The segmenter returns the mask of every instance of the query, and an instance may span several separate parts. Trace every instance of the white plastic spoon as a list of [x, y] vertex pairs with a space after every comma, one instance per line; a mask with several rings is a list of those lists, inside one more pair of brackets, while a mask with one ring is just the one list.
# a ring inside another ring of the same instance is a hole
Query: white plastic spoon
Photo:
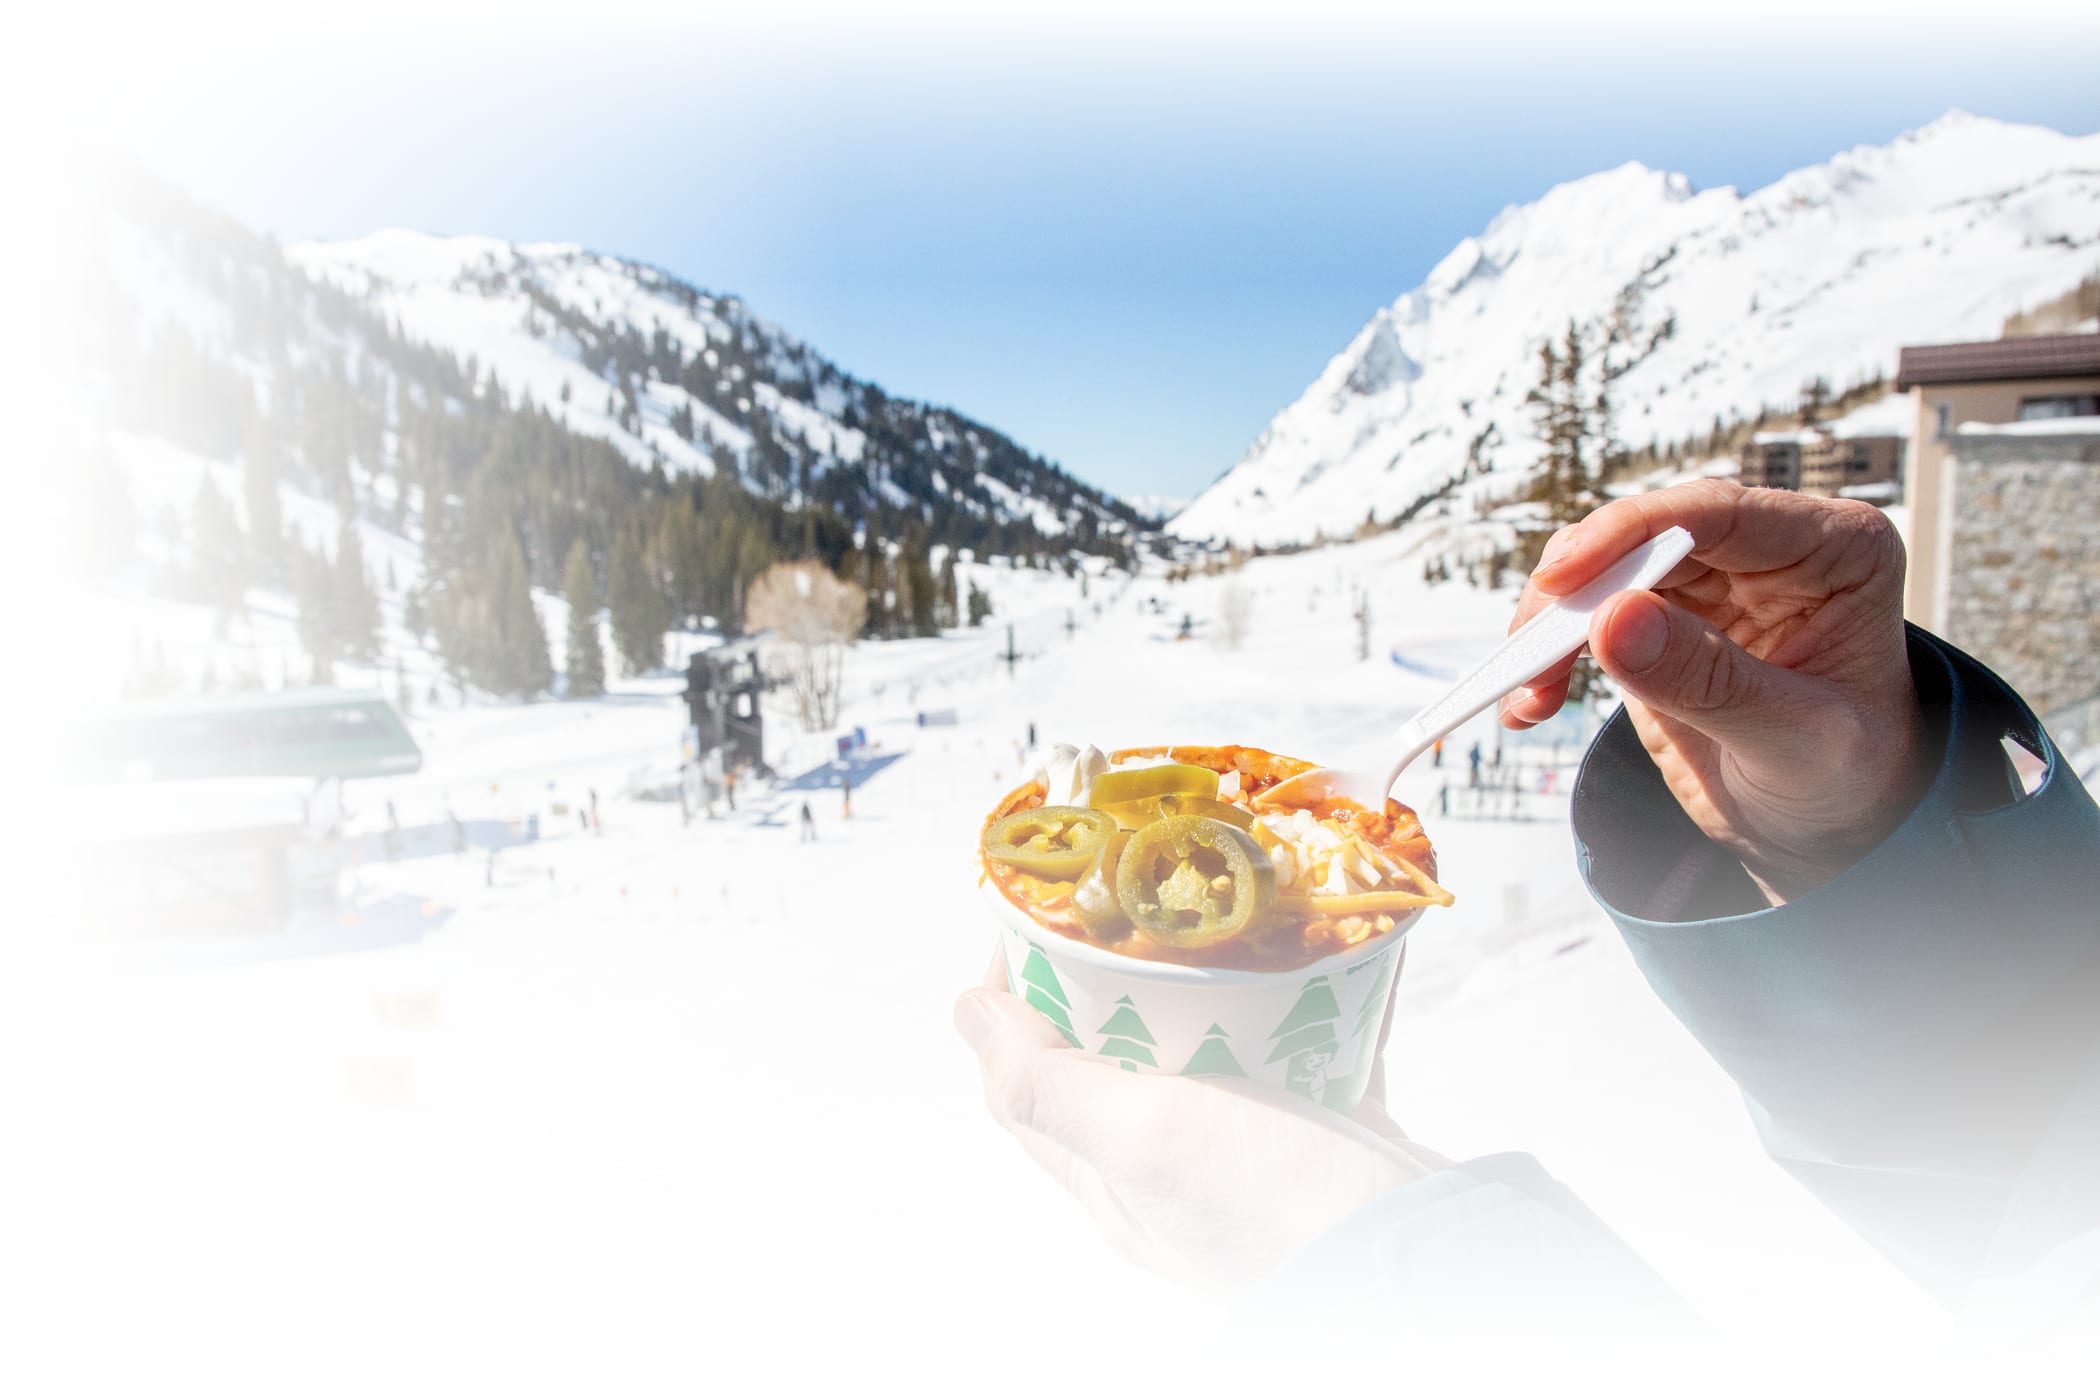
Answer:
[[1378, 811], [1405, 768], [1442, 738], [1543, 671], [1579, 650], [1586, 641], [1592, 617], [1610, 597], [1621, 591], [1651, 589], [1691, 552], [1695, 544], [1689, 531], [1674, 526], [1628, 553], [1593, 581], [1564, 598], [1549, 603], [1439, 699], [1419, 711], [1395, 736], [1400, 759], [1389, 767], [1315, 768], [1278, 784], [1256, 797], [1256, 803], [1302, 806], [1324, 799], [1341, 799]]

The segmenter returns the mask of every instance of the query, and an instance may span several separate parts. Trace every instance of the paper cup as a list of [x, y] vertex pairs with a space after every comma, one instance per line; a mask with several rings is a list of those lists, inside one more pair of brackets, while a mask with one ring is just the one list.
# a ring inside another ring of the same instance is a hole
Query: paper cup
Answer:
[[1344, 1113], [1360, 1104], [1375, 1066], [1379, 1033], [1401, 966], [1406, 931], [1421, 910], [1408, 911], [1392, 930], [1346, 951], [1288, 971], [1203, 968], [1126, 957], [1045, 929], [988, 878], [980, 885], [994, 911], [1011, 989], [1041, 1013], [1078, 1049], [1117, 1061], [1127, 1070], [1240, 1079], [1290, 1092]]

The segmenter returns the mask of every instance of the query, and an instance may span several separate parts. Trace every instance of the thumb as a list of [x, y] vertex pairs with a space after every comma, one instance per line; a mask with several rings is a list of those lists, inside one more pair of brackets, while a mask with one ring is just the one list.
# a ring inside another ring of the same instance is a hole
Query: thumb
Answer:
[[1005, 992], [981, 986], [965, 992], [955, 1003], [954, 1018], [957, 1029], [979, 1057], [988, 1104], [996, 1118], [1010, 1128], [1029, 1121], [1033, 1115], [1037, 1072], [1043, 1057], [1053, 1051], [1069, 1049], [1069, 1043], [1049, 1020], [1025, 1002]]
[[1614, 596], [1591, 622], [1590, 648], [1605, 671], [1628, 693], [1652, 709], [1724, 743], [1754, 742], [1788, 735], [1816, 700], [1812, 681], [1757, 659], [1703, 619], [1646, 591], [1628, 591]]
[[958, 998], [954, 1008], [954, 1019], [958, 1032], [982, 1058], [997, 1052], [1024, 1053], [1069, 1048], [1069, 1043], [1054, 1025], [1031, 1005], [1001, 989], [988, 985], [969, 989]]

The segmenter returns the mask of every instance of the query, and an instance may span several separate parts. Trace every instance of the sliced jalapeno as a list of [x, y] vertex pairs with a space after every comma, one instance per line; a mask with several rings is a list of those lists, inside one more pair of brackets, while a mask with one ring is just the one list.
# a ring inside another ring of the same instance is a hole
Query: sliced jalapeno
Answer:
[[1134, 924], [1162, 943], [1185, 949], [1204, 948], [1241, 934], [1276, 901], [1276, 878], [1271, 860], [1248, 833], [1216, 819], [1194, 816], [1166, 817], [1133, 834], [1116, 867], [1116, 890], [1122, 907]]
[[1169, 763], [1149, 767], [1106, 771], [1094, 778], [1089, 788], [1089, 805], [1099, 808], [1163, 797], [1172, 793], [1216, 798], [1219, 776], [1210, 769], [1188, 764]]
[[995, 822], [985, 833], [984, 850], [987, 857], [1049, 880], [1073, 880], [1084, 874], [1110, 835], [1118, 830], [1113, 819], [1100, 812], [1074, 806], [1046, 806], [1015, 812]]
[[1090, 936], [1103, 943], [1119, 941], [1130, 934], [1132, 926], [1117, 897], [1115, 883], [1118, 863], [1132, 836], [1129, 832], [1117, 831], [1108, 838], [1079, 882], [1072, 896], [1074, 911]]
[[1113, 818], [1122, 831], [1131, 832], [1138, 830], [1158, 819], [1162, 814], [1161, 805], [1164, 799], [1157, 797], [1110, 803], [1095, 803], [1094, 807]]
[[1217, 799], [1183, 794], [1171, 794], [1158, 800], [1158, 810], [1161, 816], [1201, 816], [1225, 822], [1244, 831], [1251, 831], [1254, 823], [1252, 813], [1232, 803]]

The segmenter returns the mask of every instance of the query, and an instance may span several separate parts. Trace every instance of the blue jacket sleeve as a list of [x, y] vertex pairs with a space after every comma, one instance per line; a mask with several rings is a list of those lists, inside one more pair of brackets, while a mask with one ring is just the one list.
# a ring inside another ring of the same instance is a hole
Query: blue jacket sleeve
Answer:
[[[2093, 1258], [2092, 1232], [2100, 1229], [2100, 849], [2100, 812], [2025, 704], [1986, 667], [1915, 628], [1909, 658], [1940, 756], [1932, 785], [1897, 831], [1838, 880], [1782, 907], [1770, 907], [1738, 864], [1701, 834], [1672, 799], [1623, 712], [1606, 725], [1588, 755], [1573, 797], [1579, 859], [1592, 893], [1620, 927], [1651, 986], [1738, 1084], [1768, 1151], [1837, 1213], [1919, 1281], [1950, 1300], [2068, 1258]], [[2008, 736], [2046, 764], [2039, 788], [2023, 795], [2000, 746]]]

